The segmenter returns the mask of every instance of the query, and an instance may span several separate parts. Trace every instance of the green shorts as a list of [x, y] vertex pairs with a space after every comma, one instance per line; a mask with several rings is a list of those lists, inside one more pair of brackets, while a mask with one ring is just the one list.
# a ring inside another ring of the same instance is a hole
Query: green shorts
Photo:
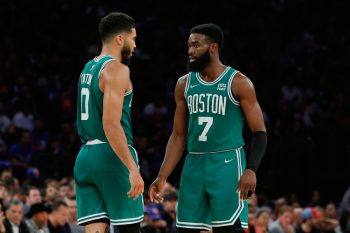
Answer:
[[188, 154], [183, 168], [180, 185], [176, 224], [178, 227], [185, 228], [209, 230], [212, 227], [218, 227], [232, 225], [239, 219], [241, 223], [242, 228], [248, 228], [248, 214], [247, 201], [239, 200], [239, 193], [237, 192], [238, 182], [245, 168], [245, 156], [243, 148], [238, 148], [227, 152], [202, 154]]
[[[130, 189], [129, 173], [127, 169], [114, 152], [108, 143], [104, 143], [93, 145], [84, 145], [81, 149], [77, 157], [74, 169], [74, 176], [76, 188], [77, 204], [77, 210], [78, 224], [83, 224], [94, 220], [106, 218], [109, 219], [112, 225], [120, 225], [136, 223], [142, 221], [144, 216], [143, 207], [143, 200], [142, 196], [135, 200], [128, 198], [127, 193]], [[129, 146], [130, 151], [136, 163], [138, 164], [137, 152], [133, 147]]]

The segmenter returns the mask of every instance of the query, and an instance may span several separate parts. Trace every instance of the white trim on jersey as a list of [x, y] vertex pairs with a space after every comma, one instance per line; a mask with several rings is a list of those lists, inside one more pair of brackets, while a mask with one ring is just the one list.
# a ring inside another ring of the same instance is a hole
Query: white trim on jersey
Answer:
[[111, 225], [119, 225], [128, 224], [140, 222], [143, 220], [144, 215], [142, 215], [134, 218], [120, 219], [117, 220], [111, 219], [110, 220]]
[[228, 82], [228, 87], [227, 89], [228, 95], [232, 103], [238, 106], [241, 104], [233, 97], [232, 90], [232, 83], [234, 76], [238, 73], [237, 69], [231, 76]]
[[107, 212], [103, 212], [99, 213], [93, 214], [78, 218], [77, 220], [80, 222], [85, 220], [86, 219], [91, 219], [93, 217], [98, 217], [96, 216], [100, 217], [104, 216], [103, 217], [107, 216]]
[[125, 95], [123, 96], [126, 96], [132, 93], [133, 89], [131, 89], [123, 94]]
[[[212, 226], [214, 227], [218, 227], [231, 225], [236, 222], [240, 215], [243, 210], [244, 206], [244, 201], [240, 199], [240, 192], [237, 193], [238, 197], [238, 207], [230, 219], [222, 221], [212, 221]], [[236, 149], [236, 154], [238, 166], [238, 182], [243, 173], [241, 157], [241, 153], [240, 149]]]
[[203, 80], [202, 79], [200, 76], [199, 72], [196, 73], [197, 80], [202, 84], [207, 86], [215, 84], [220, 81], [229, 70], [232, 67], [227, 66], [225, 70], [218, 76], [218, 78], [211, 82], [207, 82]]
[[105, 61], [102, 65], [100, 70], [98, 74], [98, 80], [100, 78], [100, 74], [103, 69], [105, 68], [106, 64], [110, 62], [115, 60], [113, 57], [112, 59]]
[[184, 96], [186, 100], [187, 93], [189, 88], [190, 82], [190, 76], [191, 78], [190, 73], [189, 73], [185, 75], [180, 78], [179, 80], [181, 80], [187, 77], [186, 82], [184, 93]]
[[127, 145], [134, 151], [136, 158], [137, 161], [136, 162], [139, 168], [139, 162], [138, 153], [136, 149], [130, 144]]
[[113, 56], [106, 54], [105, 54], [101, 56], [96, 56], [94, 59], [95, 62], [97, 62], [104, 58], [108, 56], [112, 57], [114, 60]]
[[211, 226], [207, 224], [203, 223], [184, 222], [177, 221], [179, 220], [177, 218], [176, 220], [176, 226], [182, 228], [198, 229], [202, 229], [209, 230], [211, 229]]

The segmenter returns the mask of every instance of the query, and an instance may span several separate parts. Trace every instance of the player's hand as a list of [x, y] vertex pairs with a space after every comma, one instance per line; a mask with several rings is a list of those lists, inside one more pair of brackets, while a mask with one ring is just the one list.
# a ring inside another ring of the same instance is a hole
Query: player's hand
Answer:
[[131, 187], [128, 193], [127, 194], [129, 198], [133, 198], [135, 201], [144, 191], [144, 182], [140, 174], [138, 169], [133, 169], [135, 170], [131, 170], [129, 175], [129, 179]]
[[149, 195], [151, 202], [159, 203], [163, 202], [163, 191], [166, 181], [166, 180], [160, 177], [159, 177], [150, 185], [149, 190]]
[[255, 172], [247, 168], [241, 177], [238, 184], [238, 188], [237, 191], [240, 192], [240, 199], [246, 199], [250, 197], [255, 191], [256, 185], [256, 176]]

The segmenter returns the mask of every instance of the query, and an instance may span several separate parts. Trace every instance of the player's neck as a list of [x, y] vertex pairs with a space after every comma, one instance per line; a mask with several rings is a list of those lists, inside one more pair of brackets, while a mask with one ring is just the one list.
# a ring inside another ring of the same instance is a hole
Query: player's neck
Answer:
[[119, 61], [123, 60], [121, 58], [121, 54], [120, 49], [119, 49], [112, 45], [108, 44], [103, 44], [103, 46], [100, 54], [99, 57], [107, 55], [111, 56], [118, 61]]
[[224, 65], [219, 61], [215, 63], [210, 63], [207, 67], [200, 72], [200, 75], [203, 80], [209, 82], [211, 82], [217, 79], [224, 71], [224, 70], [228, 67]]

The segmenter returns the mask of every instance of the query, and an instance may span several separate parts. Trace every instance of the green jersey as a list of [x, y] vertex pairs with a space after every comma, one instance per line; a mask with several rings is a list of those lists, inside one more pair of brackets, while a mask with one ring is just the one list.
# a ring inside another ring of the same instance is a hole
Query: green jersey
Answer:
[[[88, 141], [97, 139], [103, 142], [108, 142], [104, 132], [102, 123], [103, 103], [103, 93], [99, 87], [99, 75], [108, 62], [115, 60], [112, 56], [104, 56], [102, 57], [97, 57], [86, 64], [80, 76], [78, 87], [77, 116], [77, 125], [78, 133], [82, 142], [85, 143]], [[133, 145], [133, 140], [131, 123], [130, 110], [133, 96], [132, 89], [124, 94], [124, 100], [122, 110], [121, 124], [124, 130], [128, 144]]]
[[226, 151], [238, 148], [244, 145], [242, 133], [244, 120], [244, 117], [238, 101], [234, 99], [231, 89], [233, 78], [238, 71], [228, 66], [223, 73], [215, 80], [211, 82], [207, 82], [202, 80], [198, 72], [190, 72], [187, 76], [187, 81], [184, 95], [187, 103], [189, 116], [188, 123], [188, 131], [187, 148], [189, 153], [200, 154], [205, 153]]

